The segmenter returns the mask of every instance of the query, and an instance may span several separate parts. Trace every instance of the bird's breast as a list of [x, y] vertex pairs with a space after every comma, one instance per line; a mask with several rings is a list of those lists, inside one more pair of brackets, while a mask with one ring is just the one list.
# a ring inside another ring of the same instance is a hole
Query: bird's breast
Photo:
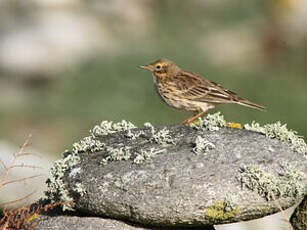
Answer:
[[170, 106], [178, 109], [182, 109], [190, 111], [197, 111], [199, 110], [199, 106], [195, 105], [196, 104], [189, 100], [187, 100], [181, 97], [176, 93], [176, 89], [174, 89], [171, 85], [160, 83], [162, 82], [156, 81], [158, 82], [154, 84], [155, 88], [156, 91], [159, 96], [166, 104]]
[[155, 82], [154, 81], [154, 86], [155, 90], [159, 96], [160, 98], [161, 99], [166, 103], [168, 104], [167, 99], [165, 96], [165, 95], [162, 89], [161, 90], [161, 86], [159, 85]]

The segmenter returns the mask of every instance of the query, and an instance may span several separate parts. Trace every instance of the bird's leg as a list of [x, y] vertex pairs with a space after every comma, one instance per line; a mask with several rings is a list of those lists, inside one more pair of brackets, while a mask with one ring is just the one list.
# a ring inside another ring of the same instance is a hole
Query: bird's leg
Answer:
[[182, 122], [181, 125], [189, 124], [198, 117], [202, 115], [205, 111], [200, 111], [200, 112], [193, 114], [193, 115]]

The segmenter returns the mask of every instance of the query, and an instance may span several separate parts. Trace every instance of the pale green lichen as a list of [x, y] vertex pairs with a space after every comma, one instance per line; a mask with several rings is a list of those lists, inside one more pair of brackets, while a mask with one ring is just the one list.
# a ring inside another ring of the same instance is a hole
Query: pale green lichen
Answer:
[[132, 132], [130, 128], [125, 135], [125, 137], [129, 138], [130, 139], [134, 140], [140, 137], [141, 136], [145, 136], [145, 132], [143, 131]]
[[134, 162], [135, 164], [139, 164], [150, 161], [151, 160], [155, 157], [156, 157], [156, 155], [167, 151], [165, 149], [161, 149], [151, 148], [148, 150], [141, 150], [139, 154], [138, 152], [135, 157]]
[[83, 184], [79, 183], [76, 183], [73, 188], [73, 191], [77, 193], [79, 196], [83, 197], [86, 193], [86, 189], [85, 189]]
[[146, 122], [145, 121], [144, 126], [150, 128], [152, 131], [153, 133], [154, 129], [154, 127], [150, 122]]
[[93, 136], [89, 136], [84, 138], [78, 142], [74, 143], [72, 146], [72, 150], [74, 153], [87, 152], [96, 152], [104, 150], [105, 144], [94, 137]]
[[170, 135], [170, 131], [166, 128], [160, 129], [162, 130], [157, 130], [148, 122], [144, 124], [145, 127], [150, 128], [151, 133], [151, 137], [150, 140], [158, 144], [164, 145], [173, 144], [173, 145], [177, 143], [175, 142], [174, 138]]
[[68, 190], [65, 185], [63, 181], [64, 174], [66, 171], [71, 169], [80, 162], [80, 158], [77, 154], [73, 153], [68, 155], [62, 159], [56, 161], [50, 170], [50, 175], [47, 181], [47, 190], [45, 193], [47, 197], [52, 201], [50, 202], [58, 202], [56, 201], [66, 202], [63, 206], [63, 210], [74, 210], [74, 206], [73, 199], [70, 195]]
[[164, 128], [154, 133], [152, 137], [152, 140], [157, 143], [163, 145], [171, 144], [175, 144], [175, 140], [171, 137], [170, 132], [168, 129]]
[[258, 123], [254, 121], [250, 124], [244, 124], [244, 129], [257, 132], [265, 134], [265, 130], [264, 127], [263, 127]]
[[107, 147], [106, 150], [107, 155], [102, 161], [102, 162], [105, 166], [109, 161], [114, 161], [129, 160], [131, 156], [130, 148], [127, 146], [123, 147], [115, 148], [111, 147]]
[[223, 221], [231, 219], [235, 217], [235, 216], [239, 211], [239, 210], [238, 206], [232, 203], [230, 205], [229, 200], [220, 200], [222, 201], [217, 201], [212, 205], [207, 208], [205, 212], [206, 216], [216, 221]]
[[78, 142], [74, 143], [73, 146], [72, 151], [76, 153], [85, 152], [96, 152], [104, 150], [105, 146], [105, 144], [98, 139], [99, 137], [108, 135], [109, 134], [118, 132], [123, 131], [127, 131], [127, 132], [126, 136], [130, 138], [134, 139], [143, 134], [142, 133], [142, 132], [137, 133], [133, 133], [132, 134], [131, 129], [136, 128], [132, 123], [128, 121], [123, 120], [120, 122], [115, 123], [111, 121], [103, 121], [99, 124], [101, 125], [97, 125], [91, 130], [90, 131], [90, 136], [84, 138]]
[[136, 128], [136, 126], [130, 122], [125, 120], [121, 120], [123, 121], [115, 123], [111, 121], [103, 121], [99, 124], [101, 125], [97, 125], [90, 131], [92, 135], [96, 137], [105, 136], [109, 134], [118, 132], [123, 131], [125, 131]]
[[198, 123], [196, 124], [191, 124], [191, 128], [192, 127], [196, 129], [203, 130], [216, 131], [220, 129], [221, 128], [227, 127], [227, 123], [224, 118], [222, 114], [219, 112], [213, 114], [209, 114], [204, 118], [199, 117], [198, 119]]
[[260, 124], [253, 121], [251, 124], [245, 124], [244, 127], [245, 129], [262, 133], [266, 135], [267, 137], [277, 139], [283, 142], [286, 142], [290, 144], [290, 146], [293, 150], [293, 151], [307, 155], [307, 145], [302, 137], [298, 136], [296, 131], [290, 130], [287, 129], [287, 125], [286, 124], [282, 125], [280, 121], [277, 122], [272, 124], [267, 124], [262, 127]]
[[194, 144], [195, 144], [195, 147], [193, 148], [193, 152], [197, 154], [197, 155], [204, 154], [210, 150], [214, 149], [215, 147], [215, 145], [204, 138], [200, 136], [197, 136], [197, 137]]
[[224, 210], [228, 212], [231, 211], [235, 210], [237, 206], [234, 198], [228, 195], [226, 195], [226, 197], [224, 199]]
[[[73, 198], [70, 194], [63, 181], [63, 178], [66, 171], [72, 171], [74, 166], [80, 162], [80, 158], [77, 153], [88, 152], [96, 152], [106, 150], [108, 156], [104, 159], [104, 163], [107, 163], [109, 161], [122, 160], [126, 160], [130, 159], [131, 155], [129, 148], [127, 147], [116, 148], [108, 147], [102, 142], [98, 138], [109, 134], [121, 131], [129, 131], [136, 127], [130, 122], [123, 120], [123, 121], [116, 123], [109, 121], [102, 121], [100, 125], [96, 125], [90, 132], [90, 136], [86, 137], [72, 145], [72, 153], [64, 155], [63, 159], [56, 161], [50, 171], [50, 176], [47, 182], [48, 189], [45, 193], [52, 202], [61, 201], [66, 203], [63, 206], [63, 210], [73, 210], [74, 208]], [[72, 188], [73, 192], [77, 192], [82, 197], [85, 193], [85, 191], [81, 184], [77, 184]], [[138, 134], [134, 134], [135, 138]], [[130, 137], [133, 138], [133, 135]], [[130, 135], [128, 132], [128, 136]]]
[[305, 187], [302, 181], [306, 178], [306, 174], [297, 169], [292, 166], [288, 165], [281, 166], [281, 169], [277, 177], [271, 174], [266, 172], [257, 165], [249, 165], [241, 168], [240, 175], [238, 178], [242, 185], [252, 190], [257, 192], [260, 196], [264, 197], [268, 200], [270, 200], [281, 197], [298, 197], [303, 195], [305, 191]]

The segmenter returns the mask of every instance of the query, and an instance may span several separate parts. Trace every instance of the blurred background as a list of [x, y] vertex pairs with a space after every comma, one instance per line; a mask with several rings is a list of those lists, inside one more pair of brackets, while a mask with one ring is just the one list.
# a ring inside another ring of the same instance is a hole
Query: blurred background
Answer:
[[[160, 57], [169, 58], [184, 69], [198, 73], [210, 80], [214, 81], [252, 101], [265, 106], [268, 110], [263, 112], [236, 105], [221, 105], [209, 112], [221, 111], [227, 120], [242, 123], [246, 123], [255, 120], [263, 124], [280, 120], [303, 136], [307, 136], [306, 114], [307, 110], [307, 0], [263, 0], [251, 1], [229, 0], [220, 1], [212, 0], [50, 0], [0, 0], [0, 140], [8, 145], [19, 146], [30, 132], [33, 136], [31, 146], [41, 153], [49, 153], [51, 159], [59, 158], [64, 149], [70, 149], [72, 143], [87, 135], [89, 130], [96, 124], [103, 120], [119, 121], [125, 119], [139, 126], [148, 121], [155, 125], [179, 123], [191, 114], [173, 109], [162, 103], [154, 91], [151, 74], [135, 66], [147, 64]], [[6, 148], [0, 148], [1, 154], [7, 153]]]

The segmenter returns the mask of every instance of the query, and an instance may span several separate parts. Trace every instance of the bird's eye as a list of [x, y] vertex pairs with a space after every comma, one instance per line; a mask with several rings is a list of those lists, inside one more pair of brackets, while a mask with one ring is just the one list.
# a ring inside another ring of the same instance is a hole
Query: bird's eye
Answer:
[[155, 68], [157, 70], [161, 70], [162, 66], [159, 64], [157, 64]]

